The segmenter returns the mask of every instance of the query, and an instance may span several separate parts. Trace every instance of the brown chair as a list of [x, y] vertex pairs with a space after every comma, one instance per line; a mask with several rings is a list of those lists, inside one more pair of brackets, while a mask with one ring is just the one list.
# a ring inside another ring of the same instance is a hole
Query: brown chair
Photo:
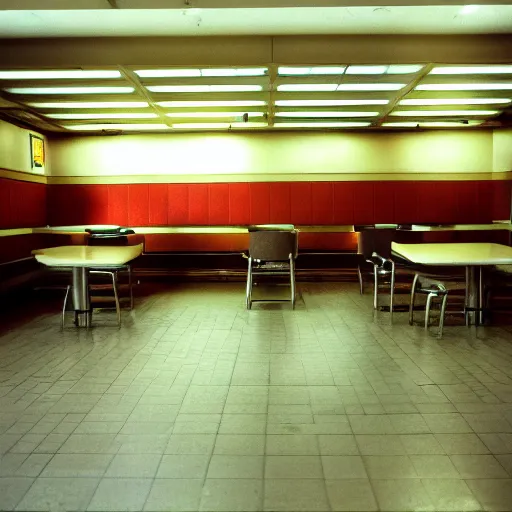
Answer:
[[295, 260], [298, 254], [298, 232], [294, 229], [278, 229], [279, 226], [274, 226], [270, 229], [264, 226], [260, 229], [253, 225], [249, 230], [250, 243], [249, 246], [248, 269], [246, 292], [246, 303], [247, 309], [251, 309], [253, 302], [273, 302], [273, 300], [256, 300], [252, 299], [252, 289], [254, 280], [254, 276], [262, 276], [266, 275], [279, 276], [289, 276], [290, 281], [292, 309], [295, 307]]

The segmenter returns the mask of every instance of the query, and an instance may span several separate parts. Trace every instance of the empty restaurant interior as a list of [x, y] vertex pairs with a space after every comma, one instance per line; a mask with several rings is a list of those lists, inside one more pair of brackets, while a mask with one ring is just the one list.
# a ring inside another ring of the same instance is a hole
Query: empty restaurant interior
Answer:
[[505, 1], [366, 0], [114, 0], [24, 1], [0, 0], [0, 510], [97, 511], [160, 510], [512, 511], [512, 86], [512, 6]]

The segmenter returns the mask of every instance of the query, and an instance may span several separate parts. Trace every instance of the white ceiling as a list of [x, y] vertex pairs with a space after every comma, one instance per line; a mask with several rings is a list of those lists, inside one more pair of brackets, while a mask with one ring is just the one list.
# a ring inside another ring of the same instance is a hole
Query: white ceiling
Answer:
[[512, 5], [479, 5], [471, 13], [465, 13], [468, 9], [462, 5], [424, 6], [308, 7], [268, 8], [222, 8], [208, 9], [192, 7], [176, 9], [97, 9], [107, 0], [98, 0], [89, 3], [96, 9], [86, 10], [0, 10], [0, 38], [154, 36], [270, 35], [349, 34], [484, 34], [512, 32]]

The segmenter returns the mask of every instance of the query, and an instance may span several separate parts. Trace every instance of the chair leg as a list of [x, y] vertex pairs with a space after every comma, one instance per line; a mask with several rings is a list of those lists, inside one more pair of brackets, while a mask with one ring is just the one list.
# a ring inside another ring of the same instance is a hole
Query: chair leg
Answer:
[[121, 325], [121, 312], [119, 299], [117, 287], [117, 274], [116, 272], [112, 272], [111, 274], [115, 301], [116, 306], [117, 322], [120, 327]]
[[374, 266], [374, 297], [373, 306], [376, 311], [378, 308], [378, 270], [377, 266]]
[[248, 272], [247, 276], [246, 293], [246, 305], [247, 309], [251, 309], [252, 305], [252, 259], [250, 256], [248, 259]]
[[65, 315], [68, 298], [71, 287], [69, 284], [66, 289], [66, 293], [65, 296], [62, 310], [61, 325], [61, 330], [64, 330], [65, 322]]
[[295, 298], [296, 294], [295, 285], [295, 269], [294, 260], [292, 256], [290, 256], [290, 279], [291, 293], [292, 309], [296, 308], [295, 307]]
[[447, 303], [448, 295], [446, 292], [443, 296], [440, 314], [438, 337], [441, 338], [443, 333], [445, 315]]
[[414, 310], [415, 300], [416, 286], [419, 279], [419, 275], [415, 274], [412, 285], [409, 309], [409, 325], [413, 325], [414, 319]]
[[392, 319], [393, 312], [394, 298], [395, 278], [395, 269], [394, 264], [391, 271], [390, 296], [390, 318]]
[[427, 297], [425, 315], [425, 330], [428, 330], [428, 328], [430, 316], [431, 303], [434, 296], [434, 295], [435, 294], [429, 293]]
[[134, 306], [133, 290], [132, 271], [131, 265], [128, 265], [128, 275], [129, 283], [130, 303], [130, 310], [133, 310]]
[[358, 264], [357, 273], [358, 271], [358, 277], [360, 288], [360, 294], [362, 295], [364, 292], [364, 286], [362, 273], [360, 264], [359, 266]]

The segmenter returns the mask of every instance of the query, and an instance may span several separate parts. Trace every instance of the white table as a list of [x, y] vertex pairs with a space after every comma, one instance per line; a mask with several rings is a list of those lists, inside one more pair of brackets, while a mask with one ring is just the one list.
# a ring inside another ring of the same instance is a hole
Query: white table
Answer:
[[131, 246], [84, 246], [78, 245], [57, 247], [37, 250], [33, 252], [37, 261], [50, 267], [71, 267], [73, 279], [73, 305], [75, 310], [77, 327], [89, 327], [91, 320], [91, 312], [88, 281], [88, 270], [93, 268], [104, 267], [122, 266], [142, 254], [143, 244]]
[[[470, 323], [483, 323], [483, 310], [484, 305], [482, 267], [492, 265], [503, 265], [512, 264], [512, 247], [491, 243], [436, 243], [414, 244], [403, 244], [392, 242], [392, 252], [397, 255], [413, 263], [424, 265], [447, 266], [462, 266], [466, 267], [467, 304], [465, 306], [466, 310], [470, 312], [468, 316]], [[479, 311], [478, 318], [474, 313]]]

